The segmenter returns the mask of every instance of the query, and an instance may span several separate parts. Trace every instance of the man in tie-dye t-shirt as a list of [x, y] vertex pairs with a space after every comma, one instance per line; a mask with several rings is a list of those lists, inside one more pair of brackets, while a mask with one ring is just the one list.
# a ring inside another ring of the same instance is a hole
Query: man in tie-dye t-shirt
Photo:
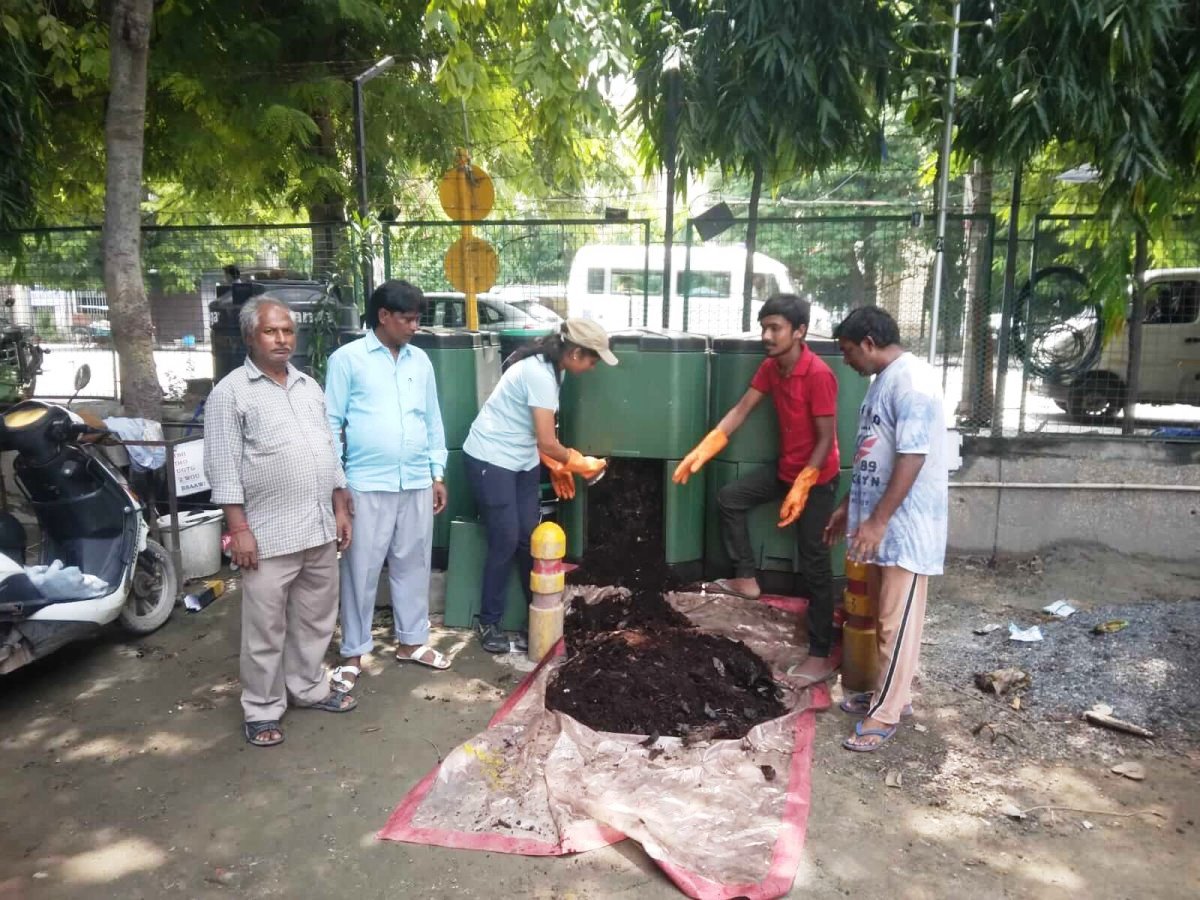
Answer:
[[872, 751], [894, 736], [900, 717], [911, 713], [911, 685], [917, 666], [929, 576], [942, 574], [947, 540], [948, 487], [943, 400], [936, 370], [900, 347], [897, 323], [887, 312], [874, 306], [855, 309], [834, 331], [846, 363], [864, 376], [875, 376], [861, 407], [850, 493], [832, 515], [825, 534], [828, 543], [847, 538], [847, 557], [867, 564], [867, 583], [878, 613], [877, 631], [879, 671], [874, 692], [849, 696], [841, 705], [844, 711], [865, 716], [843, 745], [852, 751]]

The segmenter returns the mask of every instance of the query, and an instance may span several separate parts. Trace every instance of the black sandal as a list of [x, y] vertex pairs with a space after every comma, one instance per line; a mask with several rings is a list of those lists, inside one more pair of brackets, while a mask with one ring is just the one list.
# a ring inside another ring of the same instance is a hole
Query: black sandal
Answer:
[[[349, 712], [358, 706], [358, 700], [346, 692], [334, 689], [322, 701], [303, 707], [309, 709], [339, 713]], [[343, 704], [343, 699], [349, 700], [351, 702]]]
[[[246, 741], [254, 746], [263, 747], [275, 746], [282, 743], [284, 739], [279, 720], [263, 721], [251, 721], [243, 723], [243, 731]], [[259, 736], [272, 731], [277, 732], [278, 738], [258, 740]]]

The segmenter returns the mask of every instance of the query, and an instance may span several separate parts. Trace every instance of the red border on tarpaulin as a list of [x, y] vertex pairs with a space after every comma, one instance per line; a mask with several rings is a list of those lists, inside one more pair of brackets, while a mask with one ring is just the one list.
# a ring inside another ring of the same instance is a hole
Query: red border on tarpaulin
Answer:
[[[816, 712], [832, 705], [827, 684], [813, 685], [812, 704], [797, 716], [793, 728], [793, 749], [790, 756], [787, 795], [767, 875], [757, 884], [723, 885], [664, 860], [653, 860], [682, 892], [700, 900], [729, 900], [736, 897], [771, 899], [786, 894], [792, 886], [805, 842], [811, 790], [811, 768]], [[441, 767], [440, 762], [411, 790], [375, 837], [379, 839], [533, 856], [556, 856], [582, 852], [618, 843], [627, 837], [623, 832], [593, 821], [569, 828], [559, 842], [412, 826], [412, 819], [434, 783]], [[545, 666], [565, 651], [561, 638], [545, 659], [527, 675], [488, 723], [489, 728], [502, 722], [527, 693]], [[763, 594], [761, 601], [783, 611], [801, 614], [808, 608], [805, 599]]]
[[[596, 822], [589, 822], [570, 827], [558, 842], [553, 842], [488, 833], [471, 833], [446, 829], [413, 826], [412, 821], [425, 797], [433, 786], [441, 767], [440, 762], [409, 792], [377, 835], [377, 839], [434, 845], [458, 849], [484, 850], [532, 856], [555, 856], [596, 849], [626, 840], [626, 836], [621, 832]], [[487, 729], [503, 721], [528, 692], [544, 667], [564, 653], [564, 643], [561, 638], [551, 651], [523, 680], [488, 722]]]

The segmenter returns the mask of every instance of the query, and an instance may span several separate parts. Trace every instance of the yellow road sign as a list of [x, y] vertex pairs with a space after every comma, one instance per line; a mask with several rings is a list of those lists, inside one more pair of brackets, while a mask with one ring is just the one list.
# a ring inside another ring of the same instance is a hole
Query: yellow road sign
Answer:
[[486, 217], [493, 207], [495, 198], [493, 180], [479, 167], [471, 164], [461, 155], [455, 166], [445, 172], [439, 184], [439, 197], [443, 210], [450, 219], [464, 221], [479, 221]]
[[490, 289], [495, 283], [498, 272], [498, 256], [491, 244], [481, 238], [471, 237], [463, 237], [456, 241], [448, 250], [444, 259], [444, 269], [447, 279], [454, 288], [467, 294], [481, 293]]

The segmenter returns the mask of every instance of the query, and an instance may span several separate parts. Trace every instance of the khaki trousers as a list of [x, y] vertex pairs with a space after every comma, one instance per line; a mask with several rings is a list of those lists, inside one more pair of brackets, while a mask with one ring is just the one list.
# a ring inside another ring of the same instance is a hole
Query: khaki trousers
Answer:
[[867, 715], [888, 725], [900, 722], [902, 710], [912, 701], [912, 685], [917, 669], [925, 612], [929, 576], [917, 574], [897, 566], [867, 565], [868, 590], [876, 599], [878, 676]]
[[283, 716], [290, 696], [293, 705], [304, 706], [322, 701], [330, 692], [324, 665], [324, 656], [332, 638], [337, 614], [338, 592], [338, 562], [334, 541], [301, 551], [260, 560], [257, 570], [242, 570], [242, 621], [240, 675], [245, 721], [277, 721]]

